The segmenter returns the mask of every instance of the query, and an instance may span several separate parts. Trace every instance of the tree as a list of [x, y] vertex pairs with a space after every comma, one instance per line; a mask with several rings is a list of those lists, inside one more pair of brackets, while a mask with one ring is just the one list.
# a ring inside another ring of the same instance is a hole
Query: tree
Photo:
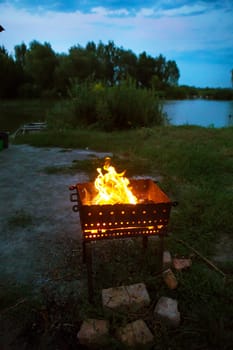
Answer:
[[179, 70], [177, 66], [175, 61], [171, 60], [170, 60], [166, 62], [164, 74], [165, 83], [171, 86], [177, 86], [178, 84], [179, 79], [180, 75]]
[[108, 85], [113, 86], [116, 81], [116, 73], [118, 62], [118, 51], [113, 41], [109, 41], [107, 45], [104, 45], [101, 41], [98, 45], [97, 49], [97, 53], [103, 80], [105, 80]]
[[8, 53], [4, 46], [0, 47], [0, 97], [3, 98], [12, 98], [17, 97], [18, 91], [19, 86], [21, 82], [21, 78], [20, 73], [14, 60]]
[[150, 87], [151, 85], [151, 81], [152, 77], [155, 73], [155, 59], [152, 57], [146, 54], [146, 52], [142, 52], [139, 56], [137, 64], [137, 81], [140, 86], [146, 87]]
[[30, 77], [31, 77], [32, 83], [36, 85], [40, 92], [42, 92], [53, 88], [54, 84], [54, 75], [55, 69], [57, 65], [57, 58], [49, 43], [40, 44], [39, 42], [35, 41], [30, 43], [29, 48], [26, 53], [25, 58], [25, 70]]
[[119, 82], [120, 81], [125, 80], [129, 77], [136, 79], [137, 65], [137, 56], [130, 50], [125, 50], [122, 48], [118, 48], [116, 58], [117, 56], [117, 63], [116, 61], [117, 66], [115, 68], [115, 82]]
[[15, 46], [14, 50], [15, 52], [15, 58], [17, 63], [23, 68], [25, 65], [25, 58], [27, 50], [27, 48], [25, 44], [26, 43], [23, 43], [20, 45]]
[[69, 56], [65, 54], [60, 54], [56, 56], [57, 58], [57, 64], [55, 68], [54, 75], [54, 87], [56, 91], [56, 93], [60, 96], [66, 96], [69, 88], [70, 87], [71, 79], [74, 77], [73, 72], [72, 64], [71, 60]]

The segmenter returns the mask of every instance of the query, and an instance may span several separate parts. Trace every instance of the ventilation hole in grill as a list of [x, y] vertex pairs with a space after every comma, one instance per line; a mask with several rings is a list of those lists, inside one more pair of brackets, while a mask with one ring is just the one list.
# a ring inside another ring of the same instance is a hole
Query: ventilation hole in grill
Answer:
[[124, 215], [125, 213], [125, 211], [120, 211], [122, 212], [120, 213]]
[[165, 209], [163, 209], [163, 213], [166, 213], [168, 211]]
[[156, 214], [158, 212], [155, 210], [153, 210], [153, 213]]
[[88, 212], [88, 216], [91, 216], [93, 214], [90, 212]]
[[141, 224], [141, 221], [139, 219], [138, 224]]
[[148, 223], [152, 223], [152, 220], [149, 220]]
[[135, 221], [132, 221], [133, 226], [135, 223]]
[[109, 222], [109, 226], [112, 226], [112, 222]]
[[114, 211], [112, 211], [111, 210], [110, 215], [114, 215]]
[[104, 221], [103, 226], [106, 226], [106, 223]]
[[94, 225], [92, 222], [90, 226], [93, 227]]
[[100, 226], [100, 223], [97, 223], [97, 226]]
[[125, 223], [121, 222], [119, 223], [122, 225]]
[[146, 224], [146, 221], [143, 221], [144, 224]]
[[118, 223], [116, 222], [113, 224], [118, 225]]
[[134, 211], [132, 211], [132, 214], [136, 214], [136, 212]]
[[129, 225], [129, 222], [127, 220], [126, 224]]
[[104, 214], [101, 212], [99, 212], [100, 217], [102, 215]]
[[86, 227], [89, 225], [85, 224], [85, 228]]
[[146, 214], [146, 211], [144, 210], [141, 212], [144, 214]]

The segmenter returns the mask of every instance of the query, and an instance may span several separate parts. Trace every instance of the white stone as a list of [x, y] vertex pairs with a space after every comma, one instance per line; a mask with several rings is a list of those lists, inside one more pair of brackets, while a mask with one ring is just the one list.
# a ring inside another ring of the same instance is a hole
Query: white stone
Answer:
[[127, 346], [131, 346], [145, 345], [153, 342], [154, 337], [150, 330], [142, 319], [140, 319], [128, 324], [124, 327], [119, 328], [116, 333], [116, 337], [123, 343]]
[[163, 322], [167, 325], [173, 327], [178, 327], [180, 323], [180, 313], [178, 310], [178, 304], [177, 300], [170, 298], [162, 296], [158, 301], [155, 307], [154, 312], [155, 317]]
[[105, 320], [93, 319], [88, 319], [83, 322], [79, 331], [77, 335], [77, 337], [79, 340], [80, 344], [96, 347], [97, 346], [102, 345], [104, 346], [107, 342], [107, 338], [109, 334], [109, 322]]
[[172, 259], [171, 255], [169, 251], [164, 251], [163, 254], [163, 268], [166, 269], [170, 267], [172, 263]]
[[150, 298], [144, 283], [140, 283], [131, 285], [105, 289], [102, 290], [102, 303], [104, 308], [106, 309], [124, 311], [128, 312], [129, 311], [137, 311], [141, 309], [150, 304]]
[[192, 260], [189, 258], [174, 258], [173, 261], [173, 267], [177, 270], [187, 269], [187, 268], [191, 267], [192, 263]]

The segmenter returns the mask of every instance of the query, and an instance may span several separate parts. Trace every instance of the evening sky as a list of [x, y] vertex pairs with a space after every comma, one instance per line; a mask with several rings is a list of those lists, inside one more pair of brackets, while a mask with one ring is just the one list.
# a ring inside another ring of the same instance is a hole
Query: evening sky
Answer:
[[10, 54], [14, 55], [14, 47], [24, 42], [28, 46], [34, 39], [41, 43], [48, 42], [56, 53], [68, 53], [71, 47], [77, 45], [85, 46], [89, 41], [93, 41], [97, 44], [101, 41], [106, 45], [110, 39], [116, 46], [131, 50], [138, 55], [144, 51], [155, 58], [161, 53], [168, 60], [175, 60], [180, 72], [179, 84], [201, 87], [231, 87], [231, 71], [233, 67], [233, 0], [204, 0], [200, 1], [168, 0], [119, 1], [115, 0], [94, 1], [86, 0], [0, 0], [0, 23], [5, 29], [0, 35], [0, 46], [4, 46]]

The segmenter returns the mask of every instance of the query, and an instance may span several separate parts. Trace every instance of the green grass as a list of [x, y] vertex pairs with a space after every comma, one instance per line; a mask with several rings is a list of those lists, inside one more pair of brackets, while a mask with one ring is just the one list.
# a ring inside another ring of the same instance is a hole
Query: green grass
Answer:
[[[160, 185], [169, 195], [173, 199], [179, 202], [178, 208], [172, 212], [170, 229], [179, 238], [186, 239], [197, 248], [200, 248], [203, 254], [211, 255], [214, 251], [216, 241], [221, 231], [227, 234], [231, 233], [233, 216], [231, 209], [233, 201], [232, 183], [233, 177], [233, 128], [216, 129], [187, 126], [180, 127], [169, 127], [143, 128], [135, 131], [107, 133], [90, 130], [80, 130], [57, 132], [48, 132], [32, 135], [26, 135], [15, 140], [19, 142], [28, 143], [35, 146], [60, 146], [66, 148], [87, 148], [91, 150], [113, 152], [112, 162], [119, 172], [126, 169], [126, 176], [130, 177], [134, 175], [161, 175], [163, 180]], [[94, 180], [96, 173], [96, 168], [103, 165], [103, 161], [91, 156], [89, 160], [75, 162], [68, 168], [64, 169], [50, 168], [47, 172], [87, 171]]]
[[51, 109], [55, 102], [53, 100], [35, 99], [29, 100], [0, 100], [0, 119], [1, 131], [5, 131], [12, 132], [16, 131], [19, 127], [25, 123], [32, 122], [42, 122], [46, 120], [48, 111]]
[[[224, 230], [227, 234], [231, 232], [232, 220], [232, 213], [230, 209], [233, 201], [232, 185], [233, 163], [233, 137], [233, 128], [216, 129], [187, 126], [181, 127], [166, 127], [144, 128], [132, 131], [107, 133], [91, 130], [79, 130], [55, 132], [48, 132], [32, 135], [26, 135], [14, 141], [28, 143], [35, 146], [58, 146], [66, 148], [87, 148], [91, 150], [113, 152], [112, 164], [120, 171], [126, 169], [126, 175], [130, 177], [134, 175], [161, 175], [163, 180], [161, 186], [171, 197], [179, 202], [179, 207], [172, 213], [171, 222], [171, 231], [175, 232], [178, 237], [186, 239], [207, 254], [211, 254], [220, 231]], [[94, 179], [95, 169], [103, 164], [103, 160], [99, 161], [94, 157], [82, 162], [73, 163], [68, 169], [47, 169], [48, 172], [79, 171], [85, 171], [91, 173], [90, 177]], [[205, 244], [208, 239], [209, 244]]]
[[[223, 233], [232, 240], [232, 231], [233, 213], [232, 209], [233, 197], [233, 128], [214, 129], [189, 126], [175, 127], [167, 127], [144, 128], [132, 131], [107, 133], [91, 130], [78, 130], [42, 133], [15, 139], [17, 143], [28, 143], [34, 146], [47, 147], [57, 146], [65, 148], [87, 148], [91, 150], [113, 152], [112, 164], [120, 171], [127, 169], [126, 175], [130, 177], [134, 175], [161, 175], [160, 186], [169, 194], [170, 198], [178, 201], [179, 205], [172, 209], [169, 227], [171, 234], [165, 241], [166, 247], [173, 254], [190, 255], [189, 249], [178, 243], [175, 238], [182, 239], [210, 260], [214, 254], [217, 243]], [[218, 264], [227, 275], [226, 281], [217, 271], [211, 269], [198, 257], [193, 258], [193, 264], [189, 271], [175, 273], [179, 284], [176, 290], [170, 291], [164, 284], [161, 277], [155, 274], [158, 267], [156, 258], [158, 252], [156, 243], [151, 243], [146, 254], [142, 254], [141, 243], [137, 241], [133, 243], [108, 242], [99, 249], [96, 245], [95, 276], [96, 288], [99, 296], [102, 288], [110, 286], [144, 281], [154, 302], [161, 294], [178, 299], [182, 320], [179, 329], [171, 330], [156, 324], [156, 344], [150, 349], [223, 349], [228, 350], [232, 349], [233, 309], [233, 266], [232, 261]], [[90, 159], [73, 163], [67, 171], [86, 171], [93, 178], [96, 167], [103, 165], [103, 161], [90, 156]], [[88, 304], [85, 298], [78, 301], [82, 307], [77, 317], [104, 317], [100, 307], [101, 301], [97, 297], [97, 304], [94, 308]], [[128, 322], [133, 315], [128, 315], [123, 320], [120, 314], [110, 318], [113, 330], [122, 322]], [[147, 324], [154, 327], [152, 313], [144, 314]], [[118, 344], [114, 344], [114, 348], [120, 348]], [[56, 169], [46, 170], [53, 173]], [[65, 169], [57, 169], [61, 173]]]

